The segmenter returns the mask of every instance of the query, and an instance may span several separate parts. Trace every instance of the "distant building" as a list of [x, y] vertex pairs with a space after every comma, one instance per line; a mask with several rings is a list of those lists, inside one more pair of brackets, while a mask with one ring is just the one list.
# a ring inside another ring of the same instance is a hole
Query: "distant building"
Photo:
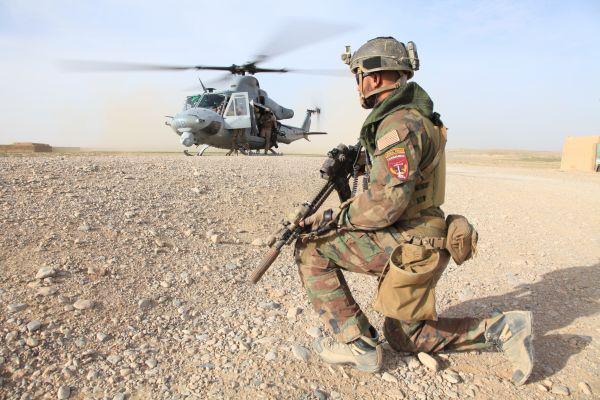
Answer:
[[600, 135], [596, 136], [570, 136], [566, 138], [563, 149], [561, 161], [561, 170], [568, 171], [584, 171], [589, 172], [598, 171], [600, 164]]
[[18, 143], [14, 143], [10, 145], [0, 145], [0, 152], [30, 153], [45, 152], [52, 152], [52, 148], [50, 145], [41, 143], [20, 142]]

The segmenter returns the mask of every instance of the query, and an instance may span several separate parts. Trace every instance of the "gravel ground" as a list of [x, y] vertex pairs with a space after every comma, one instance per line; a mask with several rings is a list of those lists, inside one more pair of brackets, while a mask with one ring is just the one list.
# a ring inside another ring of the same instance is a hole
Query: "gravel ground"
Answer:
[[[508, 365], [498, 352], [436, 354], [441, 371], [433, 372], [414, 357], [386, 351], [384, 373], [373, 375], [323, 364], [309, 350], [313, 336], [321, 334], [319, 320], [310, 307], [300, 285], [288, 248], [256, 287], [246, 281], [265, 249], [259, 242], [270, 234], [284, 212], [305, 199], [321, 182], [316, 173], [322, 159], [295, 157], [192, 157], [151, 155], [65, 156], [38, 157], [0, 157], [0, 398], [5, 399], [171, 399], [194, 398], [311, 399], [442, 399], [451, 398], [502, 399], [598, 398], [600, 346], [600, 176], [559, 172], [553, 170], [449, 164], [446, 211], [465, 214], [477, 225], [480, 235], [479, 257], [461, 267], [449, 266], [439, 284], [437, 305], [444, 315], [487, 315], [493, 310], [529, 309], [534, 312], [537, 364], [529, 384], [516, 388], [508, 380]], [[374, 324], [380, 328], [383, 319], [370, 308], [376, 282], [367, 276], [349, 276], [349, 284]]]

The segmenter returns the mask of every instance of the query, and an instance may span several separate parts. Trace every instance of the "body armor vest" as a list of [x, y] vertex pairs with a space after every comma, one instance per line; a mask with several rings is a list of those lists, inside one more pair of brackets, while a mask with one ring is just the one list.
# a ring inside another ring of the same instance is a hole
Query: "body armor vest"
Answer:
[[417, 178], [414, 192], [410, 200], [406, 210], [400, 219], [407, 220], [418, 217], [420, 212], [432, 207], [439, 207], [444, 203], [445, 197], [445, 177], [446, 173], [445, 158], [446, 129], [443, 125], [437, 126], [432, 123], [428, 118], [422, 116], [417, 110], [411, 109], [410, 112], [422, 119], [427, 136], [426, 140], [430, 143], [424, 143], [424, 139], [422, 135], [417, 135], [415, 146], [423, 150], [422, 159], [417, 171]]

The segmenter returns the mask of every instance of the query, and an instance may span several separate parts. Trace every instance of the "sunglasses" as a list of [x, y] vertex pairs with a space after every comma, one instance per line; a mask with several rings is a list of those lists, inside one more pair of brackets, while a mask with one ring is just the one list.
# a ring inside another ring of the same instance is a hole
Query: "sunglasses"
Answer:
[[355, 78], [357, 85], [360, 83], [359, 75], [362, 75], [362, 79], [365, 80], [363, 79], [371, 74], [369, 73], [357, 73], [356, 75], [355, 73]]

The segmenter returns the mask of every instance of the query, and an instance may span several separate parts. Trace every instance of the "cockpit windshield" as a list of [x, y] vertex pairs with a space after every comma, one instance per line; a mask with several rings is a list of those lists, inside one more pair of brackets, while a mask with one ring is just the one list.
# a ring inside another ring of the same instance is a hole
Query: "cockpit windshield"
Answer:
[[184, 110], [185, 110], [196, 107], [196, 105], [202, 96], [200, 95], [195, 95], [193, 96], [188, 96], [186, 99], [186, 101], [184, 106]]
[[196, 95], [187, 97], [184, 109], [195, 108], [197, 107], [202, 108], [217, 110], [224, 101], [225, 100], [225, 96], [218, 94], [211, 93], [207, 93], [202, 95]]
[[225, 99], [225, 97], [220, 94], [208, 93], [204, 94], [197, 105], [197, 107], [211, 109], [215, 110], [222, 104]]

